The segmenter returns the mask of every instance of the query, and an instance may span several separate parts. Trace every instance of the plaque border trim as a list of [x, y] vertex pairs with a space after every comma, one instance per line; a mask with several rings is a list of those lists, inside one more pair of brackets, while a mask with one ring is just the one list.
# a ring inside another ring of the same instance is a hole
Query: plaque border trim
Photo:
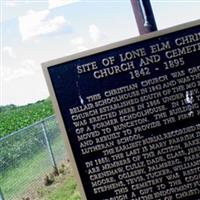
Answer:
[[42, 66], [43, 72], [47, 85], [53, 105], [61, 132], [62, 135], [64, 140], [65, 145], [67, 149], [68, 153], [75, 177], [78, 182], [78, 186], [81, 196], [82, 200], [87, 200], [86, 194], [84, 190], [83, 184], [81, 180], [80, 176], [75, 160], [69, 140], [62, 116], [58, 104], [51, 80], [48, 70], [48, 68], [53, 67], [56, 65], [71, 61], [88, 56], [90, 56], [109, 50], [113, 50], [116, 48], [121, 47], [138, 42], [144, 41], [153, 38], [165, 35], [171, 33], [194, 27], [200, 25], [200, 20], [194, 20], [196, 21], [189, 22], [179, 25], [147, 34], [140, 36], [135, 37], [117, 42], [113, 43], [100, 47], [99, 47], [82, 52], [74, 54], [60, 58], [48, 61], [41, 64]]

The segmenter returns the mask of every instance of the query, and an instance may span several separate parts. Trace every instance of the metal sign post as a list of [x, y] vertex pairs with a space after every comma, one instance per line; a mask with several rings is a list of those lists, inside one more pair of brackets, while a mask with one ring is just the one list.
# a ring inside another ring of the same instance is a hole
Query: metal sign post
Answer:
[[151, 5], [150, 0], [131, 0], [131, 2], [133, 9], [137, 24], [139, 31], [140, 34], [142, 35], [150, 32], [157, 31], [157, 28], [153, 12]]

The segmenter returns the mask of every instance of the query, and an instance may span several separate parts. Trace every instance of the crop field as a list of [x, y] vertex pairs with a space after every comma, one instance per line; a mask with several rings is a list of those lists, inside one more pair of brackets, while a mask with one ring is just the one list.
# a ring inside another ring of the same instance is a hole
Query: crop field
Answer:
[[40, 101], [34, 104], [30, 104], [25, 106], [11, 106], [0, 107], [0, 138], [7, 135], [8, 134], [23, 128], [43, 119], [53, 114], [52, 104], [51, 104], [50, 100], [46, 100]]

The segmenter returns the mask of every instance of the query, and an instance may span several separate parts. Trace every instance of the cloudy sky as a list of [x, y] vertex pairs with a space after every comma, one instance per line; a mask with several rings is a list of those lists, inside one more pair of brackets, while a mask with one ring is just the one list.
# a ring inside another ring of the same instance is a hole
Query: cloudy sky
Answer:
[[[49, 97], [48, 92], [41, 68], [41, 63], [50, 60], [107, 44], [133, 37], [138, 35], [137, 28], [131, 6], [130, 0], [0, 0], [1, 4], [1, 16], [0, 20], [1, 26], [1, 47], [0, 52], [1, 56], [0, 79], [0, 105], [13, 104], [22, 105], [40, 100]], [[198, 19], [200, 18], [199, 9], [200, 11], [200, 0], [151, 0], [158, 27], [158, 29], [163, 29], [168, 27]]]

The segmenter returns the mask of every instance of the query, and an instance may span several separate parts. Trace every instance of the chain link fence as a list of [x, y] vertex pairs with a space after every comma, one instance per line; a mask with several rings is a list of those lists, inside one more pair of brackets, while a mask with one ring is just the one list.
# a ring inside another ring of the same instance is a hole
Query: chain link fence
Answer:
[[0, 139], [0, 189], [1, 193], [0, 195], [0, 199], [11, 200], [19, 200], [24, 198], [22, 197], [29, 197], [33, 189], [35, 190], [44, 184], [45, 176], [52, 172], [59, 166], [67, 161], [67, 157], [66, 150], [64, 144], [55, 116], [51, 116], [51, 117], [25, 128], [20, 130]]

